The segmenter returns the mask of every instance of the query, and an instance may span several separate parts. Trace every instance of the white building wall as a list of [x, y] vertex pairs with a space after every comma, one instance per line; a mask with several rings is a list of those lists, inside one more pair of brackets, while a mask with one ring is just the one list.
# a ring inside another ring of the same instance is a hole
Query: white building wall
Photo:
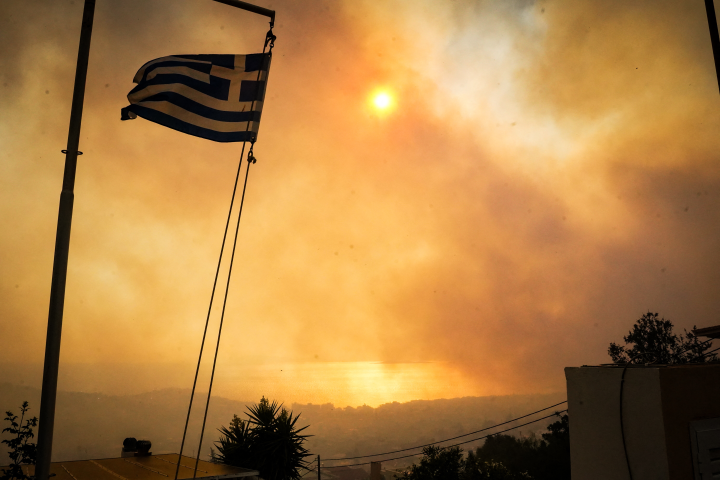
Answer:
[[571, 466], [573, 480], [630, 480], [623, 444], [620, 417], [620, 390], [623, 382], [623, 419], [626, 447], [633, 480], [670, 480], [666, 451], [659, 368], [627, 368], [623, 381], [623, 367], [570, 367], [565, 369], [568, 397], [568, 411], [570, 422]]

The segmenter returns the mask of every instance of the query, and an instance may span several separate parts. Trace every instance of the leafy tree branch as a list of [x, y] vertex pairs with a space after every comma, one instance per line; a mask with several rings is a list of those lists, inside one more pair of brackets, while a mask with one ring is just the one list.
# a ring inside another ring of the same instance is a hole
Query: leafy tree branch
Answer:
[[12, 437], [9, 439], [3, 439], [1, 443], [6, 444], [9, 449], [9, 456], [12, 462], [7, 468], [3, 468], [0, 476], [0, 480], [29, 480], [33, 478], [25, 474], [22, 469], [22, 465], [35, 464], [37, 456], [37, 445], [29, 441], [34, 437], [33, 428], [37, 426], [38, 418], [34, 417], [26, 420], [25, 417], [29, 409], [28, 402], [24, 401], [20, 408], [21, 413], [20, 419], [10, 411], [7, 411], [5, 421], [10, 422], [10, 426], [3, 429], [2, 433], [8, 432]]

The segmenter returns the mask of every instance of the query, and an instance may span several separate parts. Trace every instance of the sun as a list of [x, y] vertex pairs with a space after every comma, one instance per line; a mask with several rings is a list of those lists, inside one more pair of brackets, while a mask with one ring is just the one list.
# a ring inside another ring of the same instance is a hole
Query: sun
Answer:
[[384, 91], [380, 91], [372, 95], [372, 103], [375, 108], [381, 111], [385, 111], [389, 109], [393, 104], [393, 98], [388, 92]]

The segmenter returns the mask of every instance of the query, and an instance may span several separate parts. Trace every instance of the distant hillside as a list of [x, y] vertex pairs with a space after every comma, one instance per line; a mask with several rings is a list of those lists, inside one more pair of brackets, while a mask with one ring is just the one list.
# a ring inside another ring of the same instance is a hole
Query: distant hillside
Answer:
[[[565, 400], [564, 392], [546, 395], [533, 395], [470, 397], [384, 404], [376, 408], [366, 406], [358, 407], [334, 408], [331, 404], [321, 405], [292, 405], [293, 410], [302, 414], [299, 424], [311, 426], [307, 431], [315, 436], [309, 442], [311, 451], [321, 454], [322, 458], [352, 457], [403, 449], [460, 435], [494, 425]], [[511, 432], [515, 434], [543, 433], [553, 418]], [[483, 442], [474, 442], [461, 446], [465, 449], [478, 446]], [[522, 420], [495, 430], [502, 430], [529, 420]], [[400, 460], [399, 465], [411, 463], [417, 459]], [[554, 408], [534, 418], [552, 414]], [[477, 436], [463, 438], [449, 444], [471, 439]], [[369, 459], [352, 461], [365, 462]], [[407, 454], [401, 453], [389, 457]], [[325, 465], [337, 464], [329, 462]]]
[[[70, 460], [119, 456], [123, 439], [130, 436], [151, 440], [155, 453], [167, 453], [179, 451], [189, 398], [190, 390], [167, 389], [136, 395], [120, 396], [58, 391], [53, 460]], [[214, 396], [208, 416], [205, 445], [208, 453], [210, 442], [216, 439], [215, 432], [218, 427], [228, 423], [234, 413], [241, 413], [245, 408], [245, 403]], [[32, 415], [38, 415], [40, 404], [40, 389], [17, 386], [5, 383], [0, 385], [0, 410], [18, 413], [21, 402], [26, 399], [30, 402]], [[196, 393], [196, 401], [193, 411], [193, 423], [195, 428], [190, 429], [186, 446], [188, 455], [197, 450], [202, 413], [207, 392]], [[6, 457], [5, 450], [0, 450], [1, 465]]]
[[[458, 435], [513, 418], [563, 400], [564, 394], [462, 398], [387, 404], [374, 408], [368, 406], [336, 408], [331, 404], [319, 405], [290, 405], [293, 411], [301, 414], [299, 425], [310, 425], [306, 432], [314, 436], [309, 439], [309, 450], [325, 458], [362, 455], [400, 449]], [[58, 392], [53, 460], [69, 460], [118, 456], [124, 438], [130, 436], [152, 440], [154, 453], [171, 453], [179, 450], [190, 391], [178, 389], [166, 389], [137, 395], [118, 396], [73, 392]], [[213, 396], [207, 422], [203, 453], [208, 455], [211, 442], [217, 440], [217, 427], [228, 424], [233, 414], [241, 415], [248, 403]], [[33, 416], [39, 413], [40, 389], [0, 383], [0, 411], [10, 410], [15, 413], [23, 400], [29, 400]], [[191, 455], [196, 451], [206, 392], [196, 394], [192, 425], [186, 444], [186, 452]], [[545, 421], [523, 429], [524, 433], [543, 430], [549, 422]], [[6, 464], [7, 452], [0, 448], [0, 464]]]

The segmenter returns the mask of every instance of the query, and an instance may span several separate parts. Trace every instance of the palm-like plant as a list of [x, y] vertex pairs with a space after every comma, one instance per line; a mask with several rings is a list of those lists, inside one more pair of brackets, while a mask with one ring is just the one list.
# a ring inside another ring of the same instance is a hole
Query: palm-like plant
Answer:
[[242, 420], [236, 415], [234, 415], [229, 427], [221, 427], [219, 430], [222, 435], [220, 439], [216, 444], [219, 453], [217, 455], [211, 448], [211, 456], [213, 460], [237, 466], [249, 466], [254, 464], [254, 457], [252, 449], [253, 442], [253, 432], [250, 427], [250, 423]]
[[295, 428], [300, 415], [295, 416], [276, 402], [271, 403], [263, 397], [259, 403], [248, 408], [248, 420], [244, 421], [234, 415], [229, 427], [223, 427], [219, 430], [223, 437], [216, 444], [219, 453], [212, 453], [213, 460], [228, 464], [258, 470], [265, 480], [300, 480], [300, 470], [308, 470], [308, 464], [304, 459], [311, 455], [303, 445], [308, 435], [299, 434], [308, 427]]

